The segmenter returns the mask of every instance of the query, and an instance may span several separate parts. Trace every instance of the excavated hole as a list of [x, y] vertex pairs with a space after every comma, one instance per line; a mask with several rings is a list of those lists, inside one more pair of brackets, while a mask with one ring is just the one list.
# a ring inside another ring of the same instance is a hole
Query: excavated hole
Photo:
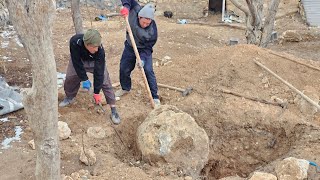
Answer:
[[[246, 177], [258, 168], [264, 166], [288, 153], [297, 136], [294, 134], [289, 137], [287, 136], [284, 128], [277, 127], [277, 125], [270, 123], [271, 124], [255, 123], [253, 126], [250, 122], [254, 122], [247, 119], [240, 124], [235, 122], [212, 118], [213, 117], [219, 117], [214, 110], [212, 110], [205, 113], [200, 112], [201, 115], [195, 118], [198, 124], [204, 128], [208, 135], [210, 140], [210, 147], [209, 160], [203, 169], [200, 179], [213, 180], [225, 177], [237, 175], [241, 177]], [[120, 149], [116, 153], [117, 156], [121, 161], [140, 168], [145, 171], [146, 164], [160, 168], [164, 168], [146, 161], [143, 161], [141, 154], [136, 145], [136, 131], [140, 123], [130, 123], [126, 126], [124, 126], [119, 130], [124, 141], [128, 147], [125, 149], [118, 143]], [[142, 116], [132, 118], [142, 123], [146, 117], [145, 115], [140, 115]], [[169, 169], [168, 174], [173, 173], [178, 176], [184, 176], [184, 174], [179, 174], [177, 170]], [[182, 110], [192, 115], [196, 109], [189, 109], [189, 107]]]
[[205, 179], [217, 179], [229, 176], [237, 175], [242, 177], [246, 177], [257, 168], [263, 166], [287, 153], [289, 150], [291, 145], [295, 140], [287, 137], [283, 128], [272, 127], [272, 125], [257, 125], [253, 127], [249, 124], [241, 126], [229, 122], [213, 127], [217, 129], [214, 134], [212, 129], [206, 130], [210, 139], [210, 150], [209, 161], [202, 172]]

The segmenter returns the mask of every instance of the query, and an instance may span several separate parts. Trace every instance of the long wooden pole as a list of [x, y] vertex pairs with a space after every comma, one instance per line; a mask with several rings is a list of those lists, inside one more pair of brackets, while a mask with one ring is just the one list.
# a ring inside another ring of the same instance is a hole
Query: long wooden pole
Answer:
[[286, 56], [282, 54], [277, 53], [272, 51], [269, 51], [269, 53], [282, 58], [286, 59], [299, 64], [302, 65], [303, 65], [310, 68], [315, 70], [320, 71], [320, 68], [304, 63], [292, 58]]
[[285, 84], [293, 90], [303, 98], [310, 103], [316, 107], [320, 110], [320, 106], [314, 101], [307, 96], [305, 95], [300, 91], [292, 85], [273, 72], [269, 69], [263, 65], [259, 62], [255, 60], [253, 60], [256, 64], [264, 69], [274, 76]]
[[[141, 59], [135, 42], [130, 25], [129, 22], [128, 17], [127, 15], [125, 19], [126, 21], [127, 27], [127, 31], [128, 31], [131, 42], [132, 45], [136, 56], [136, 60], [138, 61], [138, 64], [141, 64]], [[150, 89], [145, 73], [143, 66], [142, 68], [138, 68], [141, 70], [141, 74], [143, 78], [146, 90], [147, 90], [147, 94], [149, 98], [152, 108], [155, 108], [155, 106], [151, 93]]]

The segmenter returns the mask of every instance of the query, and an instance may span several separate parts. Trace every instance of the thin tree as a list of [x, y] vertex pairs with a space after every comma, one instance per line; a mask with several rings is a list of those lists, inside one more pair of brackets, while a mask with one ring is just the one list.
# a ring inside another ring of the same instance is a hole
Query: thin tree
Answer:
[[247, 43], [249, 44], [253, 44], [257, 45], [261, 47], [267, 47], [267, 46], [270, 41], [272, 33], [274, 29], [274, 23], [280, 0], [271, 0], [269, 4], [268, 5], [268, 10], [266, 15], [264, 18], [263, 9], [264, 0], [245, 0], [245, 5], [244, 5], [237, 0], [230, 0], [234, 5], [242, 11], [244, 12], [245, 16], [247, 29], [246, 31], [246, 35]]
[[56, 67], [52, 44], [52, 25], [55, 12], [55, 1], [51, 0], [5, 0], [9, 11], [9, 17], [21, 39], [32, 65], [32, 73], [33, 81], [32, 88], [24, 94], [24, 98], [23, 103], [32, 129], [33, 129], [37, 155], [35, 176], [37, 180], [60, 180], [60, 155], [58, 143], [58, 102], [56, 74]]
[[83, 29], [82, 20], [80, 9], [80, 0], [71, 0], [71, 8], [73, 21], [76, 33], [76, 34], [80, 34], [83, 33]]

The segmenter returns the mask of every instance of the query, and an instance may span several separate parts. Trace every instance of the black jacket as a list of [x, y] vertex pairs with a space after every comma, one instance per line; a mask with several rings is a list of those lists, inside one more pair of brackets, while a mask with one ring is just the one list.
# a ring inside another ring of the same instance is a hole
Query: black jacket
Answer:
[[70, 38], [70, 46], [69, 44], [70, 49], [71, 59], [76, 72], [81, 81], [85, 81], [88, 80], [88, 77], [85, 70], [83, 63], [83, 61], [94, 61], [94, 69], [93, 73], [94, 79], [94, 93], [97, 94], [99, 93], [102, 87], [104, 79], [105, 63], [106, 65], [105, 56], [105, 52], [103, 46], [101, 45], [98, 50], [95, 54], [91, 54], [85, 47], [83, 40], [83, 34], [77, 34]]

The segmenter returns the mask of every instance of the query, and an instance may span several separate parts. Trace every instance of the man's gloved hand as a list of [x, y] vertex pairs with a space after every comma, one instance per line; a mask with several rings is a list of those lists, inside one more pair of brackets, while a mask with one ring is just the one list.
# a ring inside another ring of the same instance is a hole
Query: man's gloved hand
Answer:
[[141, 63], [137, 63], [137, 65], [139, 68], [143, 68], [145, 63], [145, 61], [141, 59]]
[[100, 94], [94, 94], [93, 96], [96, 104], [100, 104], [101, 102], [101, 98]]
[[120, 10], [120, 14], [124, 17], [127, 17], [129, 13], [129, 12], [128, 8], [124, 7]]
[[82, 88], [88, 90], [89, 91], [91, 87], [91, 83], [89, 79], [87, 80], [82, 82]]

